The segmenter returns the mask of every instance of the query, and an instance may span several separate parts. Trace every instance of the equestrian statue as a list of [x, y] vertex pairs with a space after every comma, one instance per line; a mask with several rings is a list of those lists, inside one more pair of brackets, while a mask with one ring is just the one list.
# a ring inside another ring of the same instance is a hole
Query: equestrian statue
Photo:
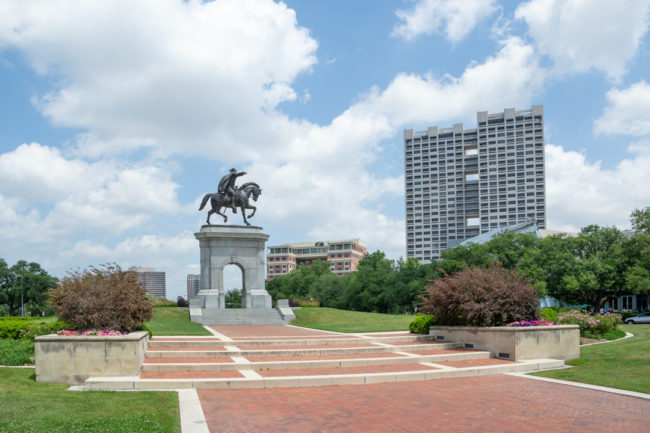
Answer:
[[222, 177], [218, 185], [218, 191], [215, 193], [209, 193], [204, 196], [200, 206], [199, 211], [203, 210], [209, 200], [211, 204], [211, 209], [208, 213], [207, 220], [207, 225], [210, 225], [210, 216], [215, 213], [224, 217], [224, 223], [227, 222], [227, 216], [220, 211], [225, 207], [230, 208], [235, 215], [237, 213], [236, 209], [239, 207], [246, 225], [250, 225], [245, 214], [245, 209], [252, 209], [253, 211], [247, 218], [253, 217], [257, 208], [249, 203], [251, 196], [255, 202], [261, 194], [261, 189], [258, 184], [251, 182], [246, 183], [239, 187], [235, 186], [237, 178], [246, 174], [246, 172], [239, 172], [233, 167], [229, 173]]

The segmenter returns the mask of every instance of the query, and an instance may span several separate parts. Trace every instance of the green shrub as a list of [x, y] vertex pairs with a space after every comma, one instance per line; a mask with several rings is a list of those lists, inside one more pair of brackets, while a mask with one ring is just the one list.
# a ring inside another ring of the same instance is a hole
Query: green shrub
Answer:
[[25, 320], [17, 320], [13, 321], [7, 320], [2, 320], [0, 323], [0, 338], [7, 339], [32, 338], [37, 335], [45, 335], [53, 333], [59, 330], [68, 328], [70, 325], [60, 321], [54, 322], [36, 322]]
[[172, 301], [167, 299], [159, 298], [153, 295], [147, 294], [147, 299], [151, 302], [153, 307], [177, 307], [178, 305], [177, 301]]
[[34, 344], [32, 340], [28, 339], [20, 339], [16, 340], [12, 339], [0, 339], [0, 365], [14, 366], [27, 364], [31, 364], [33, 363], [32, 359], [34, 355]]
[[[83, 271], [70, 272], [59, 283], [56, 289], [50, 290], [50, 302], [59, 318], [68, 322], [77, 330], [108, 329], [131, 332], [141, 327], [144, 322], [152, 319], [152, 302], [148, 300], [144, 289], [137, 279], [135, 271], [123, 271], [117, 264], [108, 264], [99, 268], [93, 267]], [[172, 301], [173, 306], [177, 305]]]
[[433, 281], [425, 288], [426, 292], [422, 297], [421, 311], [435, 316], [437, 324], [449, 326], [500, 326], [517, 321], [539, 320], [538, 297], [536, 290], [524, 276], [518, 275], [517, 271], [504, 269], [498, 262], [488, 267], [472, 267]]
[[419, 315], [409, 324], [409, 331], [412, 333], [425, 334], [429, 334], [429, 328], [435, 323], [433, 315]]
[[551, 322], [555, 322], [557, 321], [558, 313], [555, 309], [551, 308], [542, 308], [541, 312], [541, 316], [543, 321]]
[[628, 318], [637, 316], [640, 313], [636, 312], [624, 312], [620, 313], [622, 322], [623, 321], [624, 323]]

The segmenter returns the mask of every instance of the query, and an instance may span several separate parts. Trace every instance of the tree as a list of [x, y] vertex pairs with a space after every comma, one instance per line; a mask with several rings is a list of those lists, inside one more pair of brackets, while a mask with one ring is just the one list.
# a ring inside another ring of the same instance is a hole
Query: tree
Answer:
[[563, 276], [556, 293], [552, 293], [557, 297], [568, 302], [590, 304], [597, 312], [608, 297], [621, 295], [625, 290], [625, 282], [626, 270], [629, 264], [624, 249], [626, 238], [618, 229], [593, 225], [583, 228], [578, 237], [566, 239], [574, 258], [567, 265], [567, 271]]
[[17, 315], [21, 314], [21, 300], [26, 315], [40, 315], [49, 310], [47, 303], [48, 296], [47, 294], [48, 290], [56, 287], [57, 279], [49, 275], [38, 263], [21, 260], [11, 267], [8, 266], [5, 260], [0, 259], [0, 305], [6, 305], [2, 308], [8, 311], [9, 315]]
[[331, 274], [329, 261], [316, 260], [309, 264], [305, 263], [299, 265], [297, 269], [285, 275], [277, 277], [271, 280], [266, 282], [265, 287], [273, 299], [294, 298], [305, 299], [308, 297], [312, 287], [322, 275]]
[[625, 251], [629, 261], [629, 265], [626, 271], [625, 280], [626, 278], [626, 287], [629, 293], [638, 294], [644, 296], [646, 300], [645, 303], [646, 309], [650, 302], [650, 236], [644, 234], [640, 234], [628, 240], [625, 245]]
[[241, 307], [242, 303], [242, 289], [234, 289], [229, 291], [225, 295], [225, 301], [227, 308], [237, 308]]
[[630, 219], [632, 224], [632, 228], [637, 231], [645, 234], [650, 236], [650, 207], [646, 207], [645, 209], [635, 209], [631, 214]]

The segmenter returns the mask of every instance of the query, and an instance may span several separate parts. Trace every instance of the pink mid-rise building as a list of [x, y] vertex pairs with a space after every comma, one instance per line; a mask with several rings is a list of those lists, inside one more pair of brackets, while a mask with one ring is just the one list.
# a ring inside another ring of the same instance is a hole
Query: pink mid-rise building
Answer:
[[330, 270], [337, 275], [343, 275], [356, 270], [360, 260], [367, 254], [367, 250], [360, 239], [351, 239], [349, 240], [288, 243], [277, 246], [269, 246], [266, 260], [267, 268], [267, 281], [275, 277], [287, 274], [303, 263], [310, 263], [315, 260], [321, 260], [330, 262]]

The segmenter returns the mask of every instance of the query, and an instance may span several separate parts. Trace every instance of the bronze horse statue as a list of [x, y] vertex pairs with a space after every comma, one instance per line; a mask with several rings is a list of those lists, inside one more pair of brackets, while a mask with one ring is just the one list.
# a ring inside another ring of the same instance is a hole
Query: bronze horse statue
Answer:
[[231, 205], [231, 199], [229, 195], [224, 193], [208, 193], [203, 198], [199, 210], [203, 210], [209, 199], [211, 204], [211, 209], [208, 213], [207, 220], [207, 225], [210, 225], [210, 216], [215, 213], [224, 217], [224, 223], [227, 222], [227, 216], [221, 212], [222, 207], [231, 208], [233, 204], [241, 209], [242, 216], [246, 225], [250, 225], [245, 214], [245, 209], [252, 209], [253, 211], [247, 218], [253, 217], [257, 208], [248, 202], [252, 195], [253, 201], [257, 200], [262, 191], [259, 185], [253, 182], [248, 182], [237, 188], [232, 199], [233, 203]]

